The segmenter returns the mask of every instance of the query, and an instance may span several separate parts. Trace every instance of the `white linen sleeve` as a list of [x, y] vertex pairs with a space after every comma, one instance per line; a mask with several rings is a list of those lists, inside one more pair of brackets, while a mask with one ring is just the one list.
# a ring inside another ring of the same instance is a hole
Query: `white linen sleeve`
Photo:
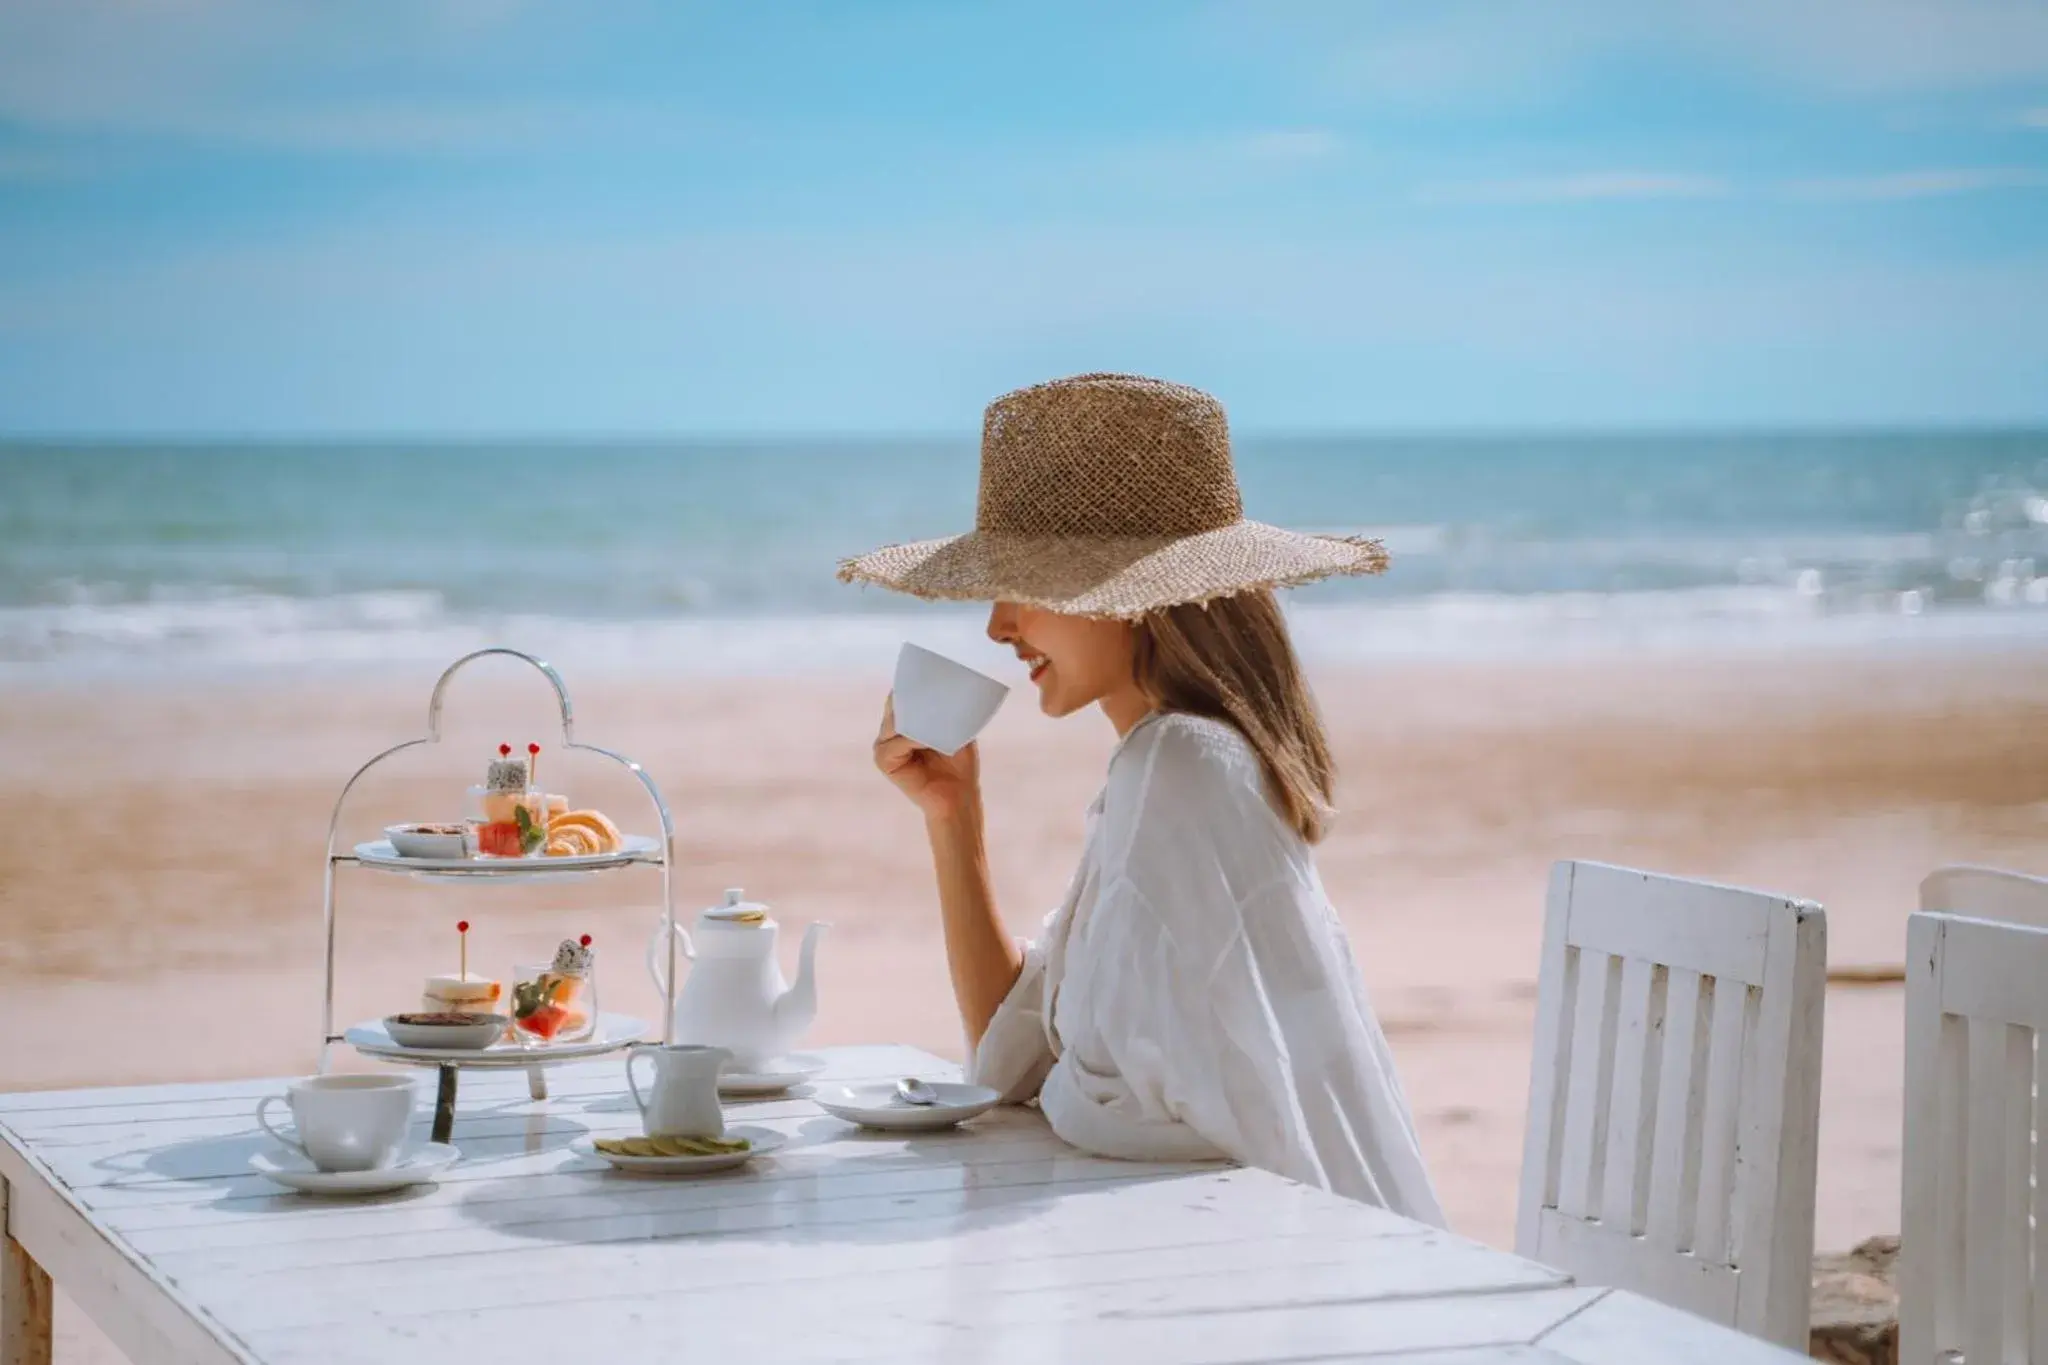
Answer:
[[1046, 1029], [1045, 1006], [1045, 954], [1041, 947], [1019, 940], [1024, 951], [1022, 971], [991, 1020], [977, 1047], [970, 1039], [966, 1049], [965, 1077], [968, 1082], [999, 1091], [1005, 1104], [1023, 1104], [1036, 1097], [1054, 1061]]

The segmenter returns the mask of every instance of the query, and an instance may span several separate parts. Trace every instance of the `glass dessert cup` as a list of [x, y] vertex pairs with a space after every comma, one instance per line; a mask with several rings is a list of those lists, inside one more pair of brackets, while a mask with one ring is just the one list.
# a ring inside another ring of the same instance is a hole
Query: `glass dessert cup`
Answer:
[[563, 973], [551, 964], [516, 966], [511, 991], [512, 1036], [524, 1046], [542, 1046], [559, 1042], [583, 1042], [594, 1036], [597, 1017], [597, 1000], [592, 976]]
[[465, 848], [469, 857], [502, 858], [539, 857], [546, 846], [549, 809], [546, 793], [534, 788], [523, 792], [494, 791], [479, 787], [471, 789], [471, 812], [465, 823]]

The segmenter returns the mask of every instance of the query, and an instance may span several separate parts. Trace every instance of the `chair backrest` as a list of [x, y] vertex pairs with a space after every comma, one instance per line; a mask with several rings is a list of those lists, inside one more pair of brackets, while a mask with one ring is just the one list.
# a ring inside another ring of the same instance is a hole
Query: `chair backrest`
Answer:
[[1924, 879], [1920, 887], [1920, 910], [2048, 928], [2048, 878], [1982, 866], [1956, 865], [1939, 868]]
[[1901, 1365], [1930, 1365], [1960, 1350], [1971, 1365], [2048, 1364], [2048, 1086], [2048, 1051], [2039, 1041], [2048, 1024], [2048, 928], [1923, 912], [1908, 917], [1899, 1325]]
[[1627, 1289], [1802, 1352], [1808, 1341], [1825, 958], [1825, 917], [1810, 902], [1584, 862], [1562, 862], [1553, 868], [1547, 904], [1516, 1250], [1597, 1285]]

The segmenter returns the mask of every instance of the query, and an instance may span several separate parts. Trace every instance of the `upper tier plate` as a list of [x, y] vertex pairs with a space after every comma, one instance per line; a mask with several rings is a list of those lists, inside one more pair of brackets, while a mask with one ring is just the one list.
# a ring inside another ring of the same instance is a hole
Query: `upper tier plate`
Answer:
[[401, 856], [387, 839], [357, 844], [352, 853], [361, 866], [425, 877], [480, 877], [531, 880], [573, 873], [580, 874], [639, 863], [659, 862], [660, 841], [648, 836], [626, 835], [621, 849], [615, 853], [519, 858], [418, 858]]

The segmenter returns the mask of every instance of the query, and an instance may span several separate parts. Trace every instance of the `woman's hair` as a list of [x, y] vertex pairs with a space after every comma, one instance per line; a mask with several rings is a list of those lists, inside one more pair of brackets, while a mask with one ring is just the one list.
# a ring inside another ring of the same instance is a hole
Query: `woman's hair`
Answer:
[[1279, 603], [1273, 591], [1260, 589], [1200, 604], [1185, 604], [1152, 612], [1133, 624], [1134, 672], [1138, 685], [1158, 708], [1208, 717], [1228, 723], [1243, 735], [1259, 757], [1271, 796], [1283, 818], [1310, 844], [1321, 840], [1331, 814], [1335, 767], [1322, 722], [1297, 660]]

